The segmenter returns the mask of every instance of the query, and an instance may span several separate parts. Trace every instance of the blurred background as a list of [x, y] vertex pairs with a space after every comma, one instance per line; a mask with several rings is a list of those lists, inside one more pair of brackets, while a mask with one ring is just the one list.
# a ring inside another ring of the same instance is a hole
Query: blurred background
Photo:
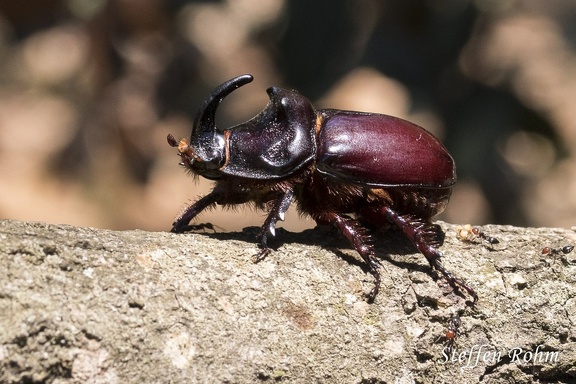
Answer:
[[[297, 89], [319, 108], [328, 107], [385, 113], [408, 119], [430, 130], [444, 142], [456, 160], [459, 177], [450, 206], [440, 218], [455, 223], [571, 227], [576, 223], [576, 1], [507, 0], [315, 0], [233, 0], [211, 1], [151, 0], [0, 0], [0, 218], [41, 221], [116, 229], [168, 230], [174, 217], [188, 203], [209, 191], [211, 183], [203, 179], [196, 183], [178, 165], [177, 151], [166, 144], [166, 135], [189, 136], [193, 116], [202, 100], [216, 85], [239, 74], [252, 73], [256, 81], [229, 96], [219, 109], [218, 124], [222, 128], [243, 122], [262, 110], [267, 101], [266, 88], [273, 85]], [[264, 214], [244, 208], [227, 212], [217, 209], [202, 215], [198, 221], [212, 223], [228, 231], [261, 224]], [[284, 227], [292, 231], [315, 225], [292, 210]]]

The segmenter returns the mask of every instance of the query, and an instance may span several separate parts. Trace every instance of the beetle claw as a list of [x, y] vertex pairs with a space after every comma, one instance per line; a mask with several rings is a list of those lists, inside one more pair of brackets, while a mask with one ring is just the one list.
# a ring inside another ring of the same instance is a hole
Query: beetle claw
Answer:
[[261, 229], [259, 237], [259, 246], [260, 250], [253, 258], [253, 263], [257, 263], [261, 261], [266, 258], [271, 251], [267, 244], [267, 240], [268, 238], [267, 234], [269, 233], [273, 236], [275, 236], [274, 225], [265, 226], [265, 224]]
[[442, 275], [455, 290], [463, 289], [473, 298], [472, 305], [475, 305], [478, 300], [478, 296], [472, 287], [469, 286], [466, 282], [461, 279], [457, 277], [449, 271], [441, 264], [439, 260], [441, 258], [437, 257], [430, 261], [429, 261], [433, 269], [441, 273]]
[[374, 287], [366, 294], [365, 295], [367, 303], [371, 304], [372, 303], [373, 303], [375, 298], [379, 291], [380, 282], [378, 281], [379, 282], [375, 282]]
[[255, 263], [255, 264], [263, 260], [271, 253], [271, 249], [265, 246], [261, 246], [261, 248], [260, 252], [253, 256], [253, 263]]

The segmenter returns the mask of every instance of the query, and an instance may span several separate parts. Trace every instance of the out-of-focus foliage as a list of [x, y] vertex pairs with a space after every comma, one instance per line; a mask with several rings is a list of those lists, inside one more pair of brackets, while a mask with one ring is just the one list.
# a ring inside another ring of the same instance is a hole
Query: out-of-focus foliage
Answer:
[[[246, 120], [262, 109], [267, 100], [265, 89], [272, 85], [296, 88], [319, 106], [387, 113], [414, 121], [438, 135], [454, 155], [458, 168], [459, 181], [444, 219], [453, 222], [572, 226], [576, 218], [576, 109], [573, 105], [576, 94], [576, 1], [505, 0], [389, 1], [375, 0], [240, 0], [212, 1], [158, 0], [24, 0], [0, 2], [0, 217], [116, 228], [168, 229], [179, 208], [209, 190], [211, 182], [194, 183], [178, 166], [175, 151], [166, 144], [166, 133], [187, 137], [197, 106], [215, 85], [238, 74], [253, 73], [255, 82], [230, 96], [221, 107], [217, 122], [222, 128]], [[262, 214], [245, 210], [224, 213], [216, 210], [199, 218], [229, 230], [260, 224]], [[292, 229], [314, 225], [291, 214], [287, 226]]]

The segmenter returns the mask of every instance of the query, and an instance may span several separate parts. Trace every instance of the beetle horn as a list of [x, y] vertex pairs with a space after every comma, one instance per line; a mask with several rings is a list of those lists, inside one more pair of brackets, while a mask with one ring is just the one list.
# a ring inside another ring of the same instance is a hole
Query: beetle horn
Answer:
[[214, 134], [216, 133], [215, 114], [218, 107], [222, 100], [234, 90], [248, 83], [252, 82], [253, 76], [249, 74], [245, 74], [226, 81], [219, 86], [208, 96], [199, 110], [196, 116], [192, 133], [191, 142], [195, 141], [194, 139], [202, 136], [208, 133]]

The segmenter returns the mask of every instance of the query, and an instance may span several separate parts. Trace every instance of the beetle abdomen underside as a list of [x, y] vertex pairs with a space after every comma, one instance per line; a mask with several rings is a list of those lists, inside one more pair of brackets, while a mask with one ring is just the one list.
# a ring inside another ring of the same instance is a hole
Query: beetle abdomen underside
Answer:
[[365, 217], [373, 227], [378, 227], [387, 223], [381, 212], [382, 207], [389, 207], [397, 211], [428, 221], [434, 216], [442, 212], [446, 207], [451, 195], [451, 188], [437, 188], [377, 187], [365, 186], [354, 183], [344, 183], [334, 181], [330, 178], [325, 178], [323, 174], [315, 173], [306, 183], [299, 188], [296, 196], [301, 210], [316, 219], [321, 218], [323, 212], [330, 211], [345, 214], [355, 214]]

